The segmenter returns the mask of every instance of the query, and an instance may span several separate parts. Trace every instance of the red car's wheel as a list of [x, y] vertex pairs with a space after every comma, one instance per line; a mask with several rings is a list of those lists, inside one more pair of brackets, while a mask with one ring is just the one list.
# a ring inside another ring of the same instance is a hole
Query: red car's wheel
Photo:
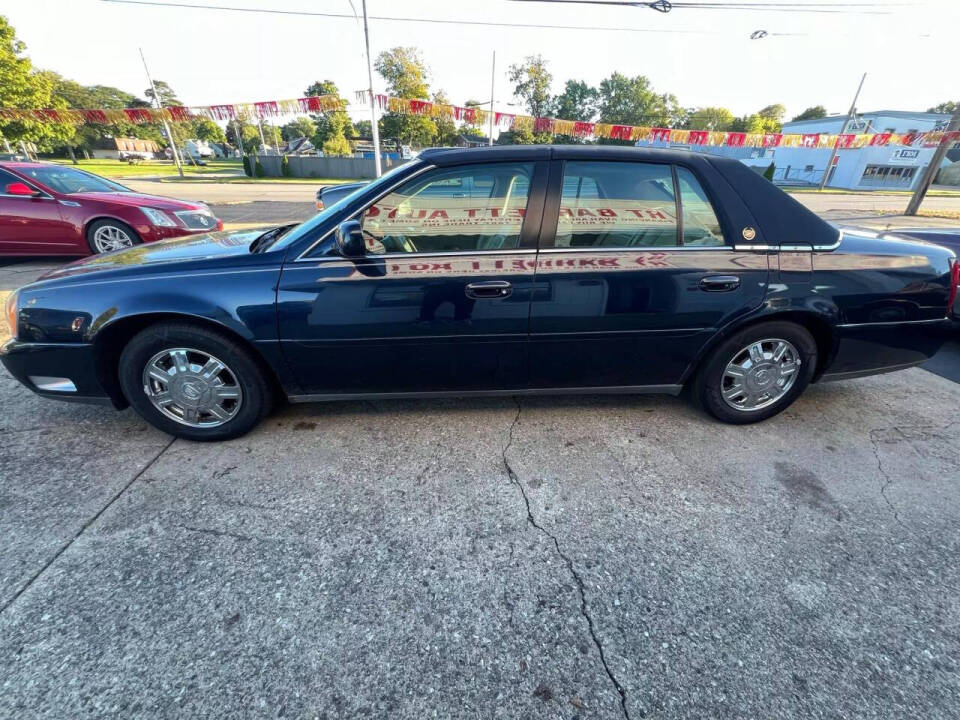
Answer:
[[131, 247], [142, 242], [138, 234], [128, 225], [120, 221], [111, 219], [103, 219], [92, 223], [87, 230], [86, 237], [91, 250], [94, 254], [98, 254]]

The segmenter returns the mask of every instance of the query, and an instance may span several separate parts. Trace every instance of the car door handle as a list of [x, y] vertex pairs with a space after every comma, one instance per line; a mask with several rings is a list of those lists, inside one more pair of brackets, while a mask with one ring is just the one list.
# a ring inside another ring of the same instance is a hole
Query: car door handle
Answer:
[[723, 292], [732, 291], [738, 289], [740, 285], [740, 278], [732, 275], [716, 275], [712, 276], [707, 276], [701, 279], [699, 285], [702, 290], [710, 292]]
[[492, 281], [476, 282], [467, 284], [465, 288], [465, 294], [472, 299], [492, 299], [508, 297], [512, 292], [512, 285], [508, 281]]

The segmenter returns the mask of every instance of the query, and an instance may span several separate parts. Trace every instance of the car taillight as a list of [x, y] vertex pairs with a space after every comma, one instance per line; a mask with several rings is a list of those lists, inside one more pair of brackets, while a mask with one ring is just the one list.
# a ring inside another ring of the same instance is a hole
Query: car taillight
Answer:
[[955, 258], [951, 261], [950, 282], [950, 289], [947, 306], [947, 317], [952, 317], [954, 303], [957, 297], [958, 289], [960, 285], [960, 259]]
[[18, 330], [17, 326], [18, 314], [18, 291], [14, 291], [6, 298], [5, 309], [5, 316], [10, 329], [10, 335], [16, 340]]

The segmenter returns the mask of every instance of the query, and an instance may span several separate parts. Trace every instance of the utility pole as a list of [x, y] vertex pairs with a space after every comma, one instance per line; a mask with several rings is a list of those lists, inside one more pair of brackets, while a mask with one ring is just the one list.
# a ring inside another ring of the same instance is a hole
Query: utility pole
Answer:
[[363, 19], [368, 75], [368, 90], [371, 114], [371, 127], [374, 149], [375, 171], [376, 178], [382, 175], [381, 161], [380, 141], [376, 106], [376, 99], [374, 95], [373, 80], [373, 71], [371, 55], [367, 13], [367, 5], [366, 0], [363, 0], [362, 4], [363, 10]]
[[[173, 158], [177, 167], [180, 177], [183, 178], [184, 174], [180, 158], [171, 128], [164, 116], [162, 123], [168, 138], [171, 147]], [[158, 94], [146, 63], [144, 54], [141, 47], [139, 49], [142, 60], [158, 109], [163, 110], [163, 106], [160, 98]]]
[[[904, 215], [915, 216], [926, 194], [933, 182], [949, 147], [956, 140], [950, 141], [945, 134], [935, 151], [906, 209]], [[947, 133], [960, 130], [960, 109], [957, 109], [952, 117], [947, 129]]]
[[232, 120], [234, 129], [236, 143], [237, 141], [238, 148], [241, 154], [241, 158], [246, 156], [239, 124], [235, 116]]
[[[847, 116], [843, 124], [840, 135], [844, 135], [846, 133], [848, 126], [855, 114], [857, 100], [864, 83], [866, 76], [866, 71], [862, 77], [854, 97]], [[830, 159], [825, 170], [819, 186], [819, 192], [824, 189], [828, 181], [829, 175], [838, 154], [839, 146], [839, 137], [834, 146]]]
[[263, 148], [263, 154], [266, 154], [266, 143], [262, 125], [261, 119], [258, 114], [257, 119], [257, 123], [260, 136], [261, 140], [261, 148]]
[[488, 122], [488, 146], [493, 146], [494, 106], [495, 80], [496, 54], [493, 50], [491, 80], [491, 88], [490, 111]]

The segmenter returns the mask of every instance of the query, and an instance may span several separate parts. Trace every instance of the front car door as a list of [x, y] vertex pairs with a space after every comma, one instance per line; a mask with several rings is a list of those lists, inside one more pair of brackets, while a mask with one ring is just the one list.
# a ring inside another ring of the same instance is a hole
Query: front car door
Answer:
[[360, 259], [341, 258], [331, 237], [284, 267], [278, 294], [278, 318], [284, 353], [305, 396], [331, 396], [356, 394], [437, 393], [522, 388], [527, 384], [527, 329], [537, 241], [548, 168], [547, 161], [499, 162], [430, 167], [350, 215], [361, 220], [368, 254]]
[[723, 182], [706, 162], [695, 163], [696, 168], [664, 162], [578, 159], [574, 153], [569, 159], [554, 161], [546, 206], [531, 313], [531, 374], [534, 387], [643, 388], [648, 391], [678, 392], [687, 371], [703, 347], [725, 324], [761, 305], [767, 288], [768, 263], [766, 254], [734, 250], [730, 215], [711, 200], [707, 178]]
[[[0, 169], [0, 254], [41, 253], [47, 254], [70, 253], [75, 246], [72, 240], [73, 231], [61, 216], [58, 201], [38, 186], [8, 171]], [[22, 183], [41, 194], [34, 197], [9, 194], [6, 189], [12, 183]]]

